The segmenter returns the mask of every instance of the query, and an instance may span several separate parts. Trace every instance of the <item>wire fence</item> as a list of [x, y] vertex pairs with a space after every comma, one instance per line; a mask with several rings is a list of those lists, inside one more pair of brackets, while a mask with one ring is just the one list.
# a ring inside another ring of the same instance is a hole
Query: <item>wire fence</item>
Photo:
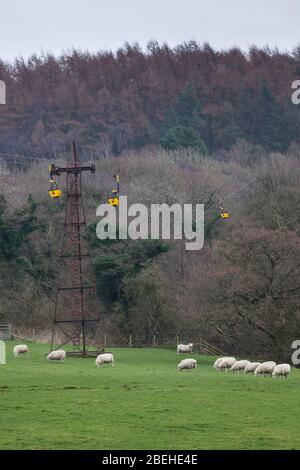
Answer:
[[152, 348], [167, 348], [176, 349], [179, 344], [186, 344], [193, 343], [193, 351], [197, 352], [201, 354], [217, 356], [222, 355], [226, 355], [224, 351], [209, 343], [201, 337], [193, 338], [192, 339], [182, 338], [178, 335], [173, 335], [166, 338], [155, 334], [149, 340], [145, 340], [144, 336], [129, 334], [128, 337], [121, 340], [115, 340], [107, 334], [104, 334], [100, 340], [100, 344], [103, 349], [118, 347], [141, 348], [145, 347]]
[[[219, 356], [224, 356], [227, 354], [218, 347], [208, 342], [203, 338], [199, 336], [171, 334], [162, 336], [157, 334], [155, 334], [148, 338], [141, 334], [136, 333], [128, 334], [128, 336], [117, 337], [108, 333], [101, 333], [90, 346], [91, 349], [96, 346], [97, 350], [106, 350], [110, 348], [126, 347], [131, 348], [162, 348], [177, 349], [178, 344], [193, 344], [192, 352], [195, 352], [206, 355]], [[22, 330], [12, 329], [12, 338], [16, 340], [21, 340], [33, 343], [35, 342], [48, 344], [51, 340], [52, 332], [48, 331], [28, 330]], [[60, 344], [63, 339], [56, 335], [54, 343]]]

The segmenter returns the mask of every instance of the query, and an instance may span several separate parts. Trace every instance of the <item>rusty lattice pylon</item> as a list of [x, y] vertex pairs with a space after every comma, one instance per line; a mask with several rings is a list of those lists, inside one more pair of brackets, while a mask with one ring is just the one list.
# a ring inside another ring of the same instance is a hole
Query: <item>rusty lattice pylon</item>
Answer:
[[[77, 161], [76, 147], [73, 141], [73, 161], [65, 167], [58, 167], [51, 164], [51, 175], [59, 175], [66, 173], [66, 204], [62, 248], [60, 256], [62, 261], [59, 281], [57, 285], [51, 350], [56, 349], [68, 343], [73, 343], [73, 352], [67, 354], [83, 356], [93, 355], [99, 352], [89, 350], [88, 346], [91, 342], [96, 331], [99, 314], [90, 312], [89, 303], [95, 309], [95, 304], [91, 298], [95, 299], [95, 286], [89, 281], [88, 276], [89, 255], [84, 238], [84, 233], [86, 229], [86, 220], [82, 197], [81, 177], [83, 172], [95, 173], [95, 165], [84, 166]], [[54, 343], [56, 330], [64, 337], [64, 342], [55, 348]]]

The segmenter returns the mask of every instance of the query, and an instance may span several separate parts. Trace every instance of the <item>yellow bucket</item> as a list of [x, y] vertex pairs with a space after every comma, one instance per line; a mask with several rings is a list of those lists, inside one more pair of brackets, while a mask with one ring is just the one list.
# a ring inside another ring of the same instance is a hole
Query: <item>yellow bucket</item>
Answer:
[[108, 203], [113, 206], [118, 206], [119, 204], [119, 199], [117, 198], [110, 198], [109, 200], [108, 198]]
[[59, 189], [51, 189], [53, 190], [49, 190], [49, 194], [51, 198], [57, 198], [61, 197], [62, 191]]

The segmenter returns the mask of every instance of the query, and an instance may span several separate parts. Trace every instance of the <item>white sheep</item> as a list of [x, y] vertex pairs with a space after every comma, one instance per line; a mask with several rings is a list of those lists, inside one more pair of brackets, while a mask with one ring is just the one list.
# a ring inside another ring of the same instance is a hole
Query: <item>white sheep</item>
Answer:
[[259, 362], [250, 362], [245, 368], [245, 370], [244, 370], [246, 374], [250, 373], [254, 374], [254, 373], [256, 369], [261, 363]]
[[190, 343], [186, 345], [184, 344], [178, 344], [177, 347], [177, 354], [182, 353], [191, 353], [193, 348], [193, 343]]
[[195, 367], [197, 367], [197, 360], [195, 359], [190, 358], [182, 360], [185, 361], [189, 361], [193, 363], [194, 363]]
[[237, 360], [233, 357], [227, 357], [220, 362], [218, 366], [219, 370], [226, 370], [226, 373], [228, 369], [232, 367], [232, 366], [236, 361]]
[[247, 365], [250, 364], [250, 361], [246, 360], [238, 360], [240, 361], [236, 361], [231, 367], [230, 370], [233, 372], [239, 372], [240, 370], [244, 370]]
[[28, 354], [28, 346], [26, 345], [16, 345], [13, 350], [13, 353], [15, 357], [17, 357], [21, 354], [29, 355]]
[[178, 365], [178, 370], [180, 371], [184, 369], [186, 370], [190, 370], [196, 368], [197, 366], [197, 360], [193, 359], [183, 359]]
[[111, 363], [113, 368], [114, 366], [114, 358], [113, 354], [109, 353], [101, 353], [103, 354], [99, 354], [96, 359], [95, 364], [98, 368], [103, 366], [103, 364], [107, 363]]
[[62, 363], [65, 359], [66, 357], [66, 352], [63, 350], [54, 350], [48, 354], [47, 359], [49, 361], [56, 360], [60, 360]]
[[219, 368], [219, 366], [222, 361], [223, 360], [229, 358], [227, 357], [220, 357], [222, 358], [218, 358], [215, 362], [213, 366], [217, 371]]
[[262, 363], [255, 369], [254, 376], [261, 375], [268, 375], [271, 377], [272, 372], [276, 365], [277, 364], [273, 361], [267, 361]]
[[288, 378], [288, 376], [291, 371], [291, 366], [288, 364], [277, 364], [273, 370], [272, 375], [273, 378], [281, 376]]

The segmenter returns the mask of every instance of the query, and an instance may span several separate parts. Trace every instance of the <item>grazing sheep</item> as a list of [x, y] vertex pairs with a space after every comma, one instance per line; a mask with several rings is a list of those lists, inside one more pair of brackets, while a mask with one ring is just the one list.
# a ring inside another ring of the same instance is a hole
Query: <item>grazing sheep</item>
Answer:
[[261, 363], [259, 362], [250, 362], [245, 368], [245, 372], [246, 374], [250, 373], [254, 374], [254, 373], [256, 369]]
[[197, 360], [190, 358], [182, 360], [185, 361], [190, 361], [195, 364], [195, 367], [197, 367]]
[[288, 364], [277, 364], [273, 370], [272, 375], [273, 378], [281, 376], [288, 378], [288, 376], [291, 371], [291, 366]]
[[191, 353], [193, 348], [193, 343], [190, 343], [186, 345], [182, 344], [178, 344], [177, 349], [177, 354], [182, 353]]
[[95, 364], [98, 368], [103, 366], [103, 364], [108, 363], [112, 363], [112, 367], [114, 367], [114, 358], [113, 354], [109, 353], [102, 353], [104, 354], [99, 354], [96, 359]]
[[47, 359], [49, 361], [56, 360], [60, 360], [62, 363], [65, 359], [66, 357], [66, 352], [63, 350], [54, 350], [48, 354]]
[[255, 369], [254, 376], [261, 375], [268, 375], [271, 377], [272, 372], [276, 365], [277, 364], [273, 361], [267, 361], [262, 363]]
[[241, 360], [237, 361], [231, 366], [230, 370], [234, 372], [239, 372], [240, 370], [244, 370], [247, 365], [250, 364], [250, 361], [246, 360]]
[[16, 345], [13, 350], [13, 353], [15, 357], [17, 357], [21, 354], [29, 355], [28, 354], [28, 346], [26, 345]]
[[216, 370], [219, 370], [219, 366], [222, 361], [222, 360], [227, 359], [229, 358], [227, 357], [220, 357], [222, 358], [218, 358], [215, 362], [213, 366]]
[[187, 370], [191, 370], [197, 367], [197, 361], [194, 359], [183, 359], [178, 365], [178, 370], [180, 371], [184, 369]]
[[218, 366], [219, 370], [226, 370], [226, 373], [228, 369], [232, 367], [232, 366], [236, 361], [237, 360], [233, 357], [227, 357], [220, 362]]

